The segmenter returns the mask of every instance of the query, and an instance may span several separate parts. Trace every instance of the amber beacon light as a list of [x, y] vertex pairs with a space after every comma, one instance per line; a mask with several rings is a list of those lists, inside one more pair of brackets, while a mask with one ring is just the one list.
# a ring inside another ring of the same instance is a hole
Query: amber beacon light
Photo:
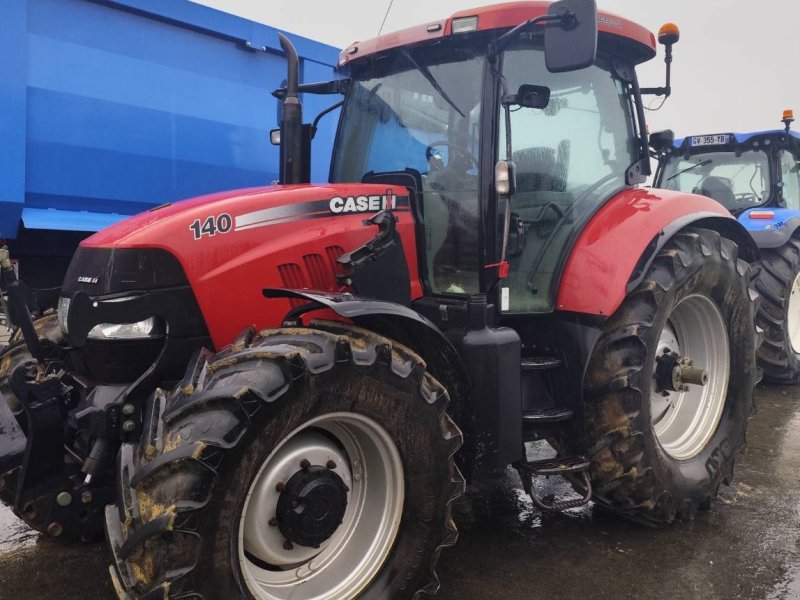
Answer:
[[673, 45], [679, 41], [680, 37], [680, 28], [674, 23], [667, 23], [662, 25], [658, 33], [658, 40], [662, 45], [669, 46]]
[[792, 122], [794, 122], [793, 110], [789, 109], [783, 110], [783, 116], [782, 121], [785, 126], [786, 132], [787, 133], [789, 132]]

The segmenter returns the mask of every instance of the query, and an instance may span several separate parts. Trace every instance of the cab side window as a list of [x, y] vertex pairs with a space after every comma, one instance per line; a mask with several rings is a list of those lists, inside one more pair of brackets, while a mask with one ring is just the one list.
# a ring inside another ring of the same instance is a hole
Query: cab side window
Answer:
[[786, 207], [800, 210], [800, 160], [789, 151], [783, 150], [780, 157], [781, 172], [783, 184], [782, 193]]

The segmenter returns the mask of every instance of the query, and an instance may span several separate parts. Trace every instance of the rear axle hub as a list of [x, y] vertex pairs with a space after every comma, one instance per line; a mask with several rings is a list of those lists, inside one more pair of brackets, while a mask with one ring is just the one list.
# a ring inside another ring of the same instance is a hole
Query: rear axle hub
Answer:
[[663, 391], [689, 391], [689, 384], [704, 386], [708, 381], [708, 372], [702, 369], [695, 368], [692, 360], [678, 355], [677, 353], [672, 352], [664, 354], [656, 358], [656, 383], [658, 388]]
[[297, 472], [284, 486], [279, 497], [277, 507], [277, 523], [280, 530], [287, 540], [301, 546], [310, 547], [317, 547], [332, 536], [342, 522], [347, 506], [347, 494], [349, 490], [346, 484], [334, 471], [322, 466], [304, 465], [303, 469]]

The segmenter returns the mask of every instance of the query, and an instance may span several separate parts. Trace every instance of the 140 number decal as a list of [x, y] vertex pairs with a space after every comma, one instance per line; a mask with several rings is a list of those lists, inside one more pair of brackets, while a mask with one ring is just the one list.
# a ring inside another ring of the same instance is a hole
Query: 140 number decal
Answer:
[[215, 217], [210, 216], [201, 221], [201, 219], [196, 219], [189, 227], [193, 234], [194, 240], [199, 240], [204, 236], [214, 237], [217, 234], [224, 234], [231, 231], [233, 222], [231, 216], [226, 212]]

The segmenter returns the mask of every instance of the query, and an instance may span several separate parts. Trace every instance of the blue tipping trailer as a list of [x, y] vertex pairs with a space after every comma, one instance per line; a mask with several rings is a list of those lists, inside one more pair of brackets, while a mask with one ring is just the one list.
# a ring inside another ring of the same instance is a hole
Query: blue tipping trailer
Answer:
[[[268, 93], [284, 81], [286, 68], [276, 29], [183, 0], [3, 0], [0, 24], [0, 181], [0, 239], [7, 240], [13, 255], [20, 258], [22, 276], [33, 285], [59, 285], [68, 259], [80, 239], [124, 217], [163, 203], [221, 190], [268, 184], [277, 178], [279, 150], [269, 142], [269, 130], [277, 126], [278, 102]], [[290, 34], [300, 54], [302, 81], [332, 80], [338, 49]], [[329, 157], [337, 120], [335, 114], [322, 119], [314, 144], [312, 180], [327, 181]], [[329, 98], [311, 96], [303, 99], [307, 120], [331, 103]]]

